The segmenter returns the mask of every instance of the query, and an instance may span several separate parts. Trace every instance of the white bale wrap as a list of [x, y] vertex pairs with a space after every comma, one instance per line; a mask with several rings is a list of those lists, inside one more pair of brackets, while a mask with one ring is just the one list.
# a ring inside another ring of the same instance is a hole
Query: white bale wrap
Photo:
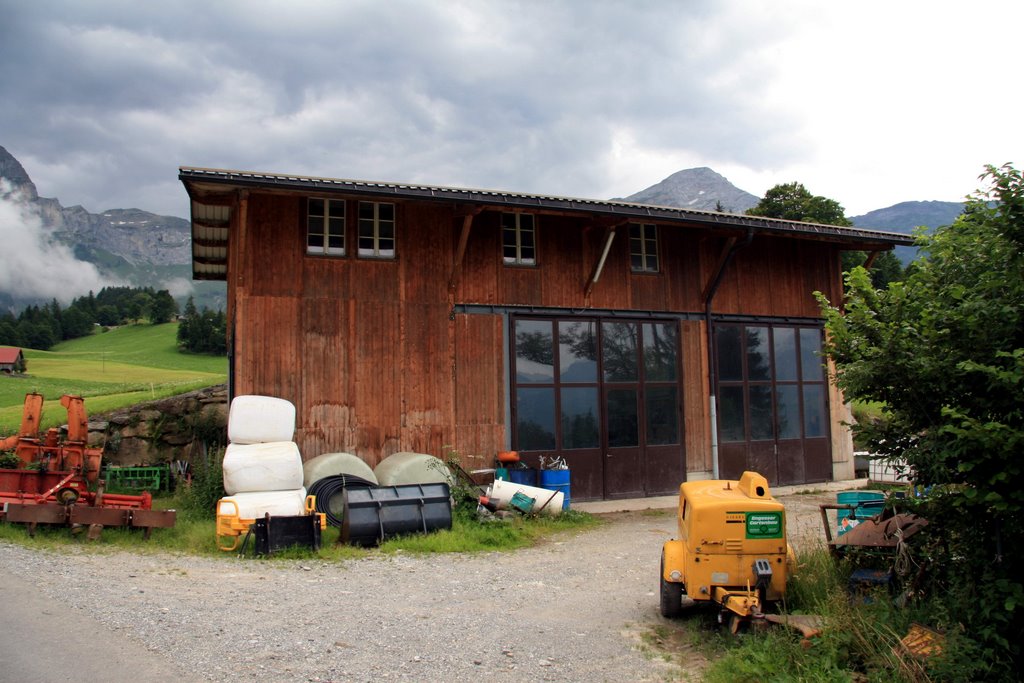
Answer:
[[299, 489], [303, 486], [303, 466], [300, 452], [296, 444], [290, 441], [265, 443], [245, 444], [232, 443], [227, 446], [223, 460], [223, 479], [225, 491], [230, 495], [240, 493], [264, 491], [283, 491]]
[[229, 410], [228, 423], [228, 438], [231, 443], [246, 444], [292, 441], [295, 432], [296, 412], [295, 406], [290, 401], [280, 398], [255, 395], [241, 395], [232, 399]]
[[220, 499], [218, 503], [217, 514], [225, 516], [238, 514], [239, 519], [247, 520], [261, 518], [268, 513], [273, 517], [282, 516], [298, 516], [306, 514], [305, 501], [307, 493], [305, 487], [295, 490], [240, 493]]
[[302, 483], [308, 488], [314, 483], [325, 477], [340, 475], [356, 476], [376, 484], [377, 479], [372, 469], [359, 457], [348, 453], [339, 452], [335, 453], [326, 453], [311, 459], [303, 463], [304, 478]]

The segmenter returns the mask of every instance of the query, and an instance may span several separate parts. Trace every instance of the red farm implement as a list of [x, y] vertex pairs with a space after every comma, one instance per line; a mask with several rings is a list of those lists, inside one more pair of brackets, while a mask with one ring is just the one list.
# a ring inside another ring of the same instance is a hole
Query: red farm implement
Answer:
[[39, 523], [89, 527], [89, 538], [96, 538], [105, 525], [143, 528], [148, 539], [152, 529], [172, 527], [175, 522], [175, 511], [152, 511], [152, 496], [147, 492], [137, 495], [104, 493], [104, 482], [99, 477], [103, 449], [88, 446], [88, 422], [83, 398], [64, 394], [60, 401], [67, 411], [67, 433], [63, 439], [57, 427], [39, 433], [44, 396], [31, 392], [26, 396], [19, 433], [0, 440], [0, 451], [13, 451], [19, 462], [16, 468], [0, 469], [0, 519], [27, 524], [32, 534]]

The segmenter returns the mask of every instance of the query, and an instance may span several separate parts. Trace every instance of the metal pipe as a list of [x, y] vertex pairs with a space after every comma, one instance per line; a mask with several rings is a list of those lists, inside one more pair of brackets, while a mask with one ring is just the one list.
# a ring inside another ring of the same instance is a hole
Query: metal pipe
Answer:
[[709, 394], [711, 429], [712, 472], [714, 480], [719, 478], [719, 460], [718, 447], [716, 382], [714, 342], [711, 315], [712, 303], [725, 271], [737, 251], [749, 245], [752, 241], [754, 234], [753, 228], [748, 228], [746, 238], [732, 247], [710, 287], [705, 302], [704, 316], [706, 329], [709, 385]]

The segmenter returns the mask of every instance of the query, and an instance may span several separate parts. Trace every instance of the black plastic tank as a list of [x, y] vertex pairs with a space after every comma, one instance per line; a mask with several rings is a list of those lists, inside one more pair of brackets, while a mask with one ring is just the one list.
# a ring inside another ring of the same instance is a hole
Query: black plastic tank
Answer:
[[355, 488], [346, 488], [343, 493], [343, 511], [340, 542], [363, 546], [373, 546], [390, 537], [413, 533], [427, 533], [452, 527], [452, 510], [450, 489], [448, 483], [428, 483], [359, 489]]

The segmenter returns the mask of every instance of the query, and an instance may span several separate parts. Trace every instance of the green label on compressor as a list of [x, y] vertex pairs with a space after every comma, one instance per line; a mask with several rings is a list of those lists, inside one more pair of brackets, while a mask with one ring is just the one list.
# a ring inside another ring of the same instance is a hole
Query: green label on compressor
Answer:
[[781, 538], [783, 534], [782, 512], [748, 512], [746, 515], [746, 538], [751, 539]]

